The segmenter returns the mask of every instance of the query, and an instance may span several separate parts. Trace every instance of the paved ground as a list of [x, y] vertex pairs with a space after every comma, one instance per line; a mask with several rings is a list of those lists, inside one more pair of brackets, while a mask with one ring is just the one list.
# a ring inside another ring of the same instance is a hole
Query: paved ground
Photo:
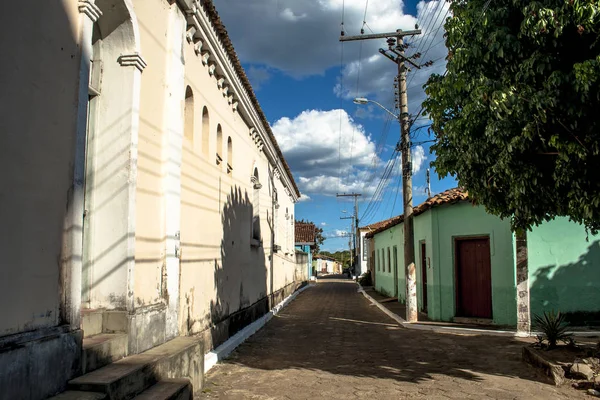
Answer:
[[485, 398], [502, 399], [581, 399], [590, 397], [569, 387], [557, 388], [545, 382], [541, 375], [520, 361], [521, 341], [501, 337], [440, 334], [405, 329], [400, 327], [357, 292], [357, 286], [349, 280], [333, 280], [323, 281], [301, 293], [297, 298], [265, 327], [237, 349], [230, 358], [212, 369], [207, 375], [203, 398], [240, 399], [385, 399], [412, 398], [443, 399]]

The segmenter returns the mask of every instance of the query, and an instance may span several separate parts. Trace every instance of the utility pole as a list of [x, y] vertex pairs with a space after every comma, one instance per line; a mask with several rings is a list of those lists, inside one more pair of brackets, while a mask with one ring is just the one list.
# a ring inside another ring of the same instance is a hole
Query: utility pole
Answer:
[[353, 214], [352, 216], [348, 217], [340, 217], [340, 219], [352, 219], [350, 234], [348, 235], [349, 239], [350, 260], [350, 264], [352, 265], [354, 261], [352, 248], [353, 236], [352, 231], [352, 227], [354, 224], [354, 220], [355, 218]]
[[[410, 124], [409, 120], [406, 78], [407, 69], [405, 63], [406, 61], [419, 70], [421, 66], [416, 64], [410, 59], [405, 56], [405, 50], [404, 37], [421, 34], [421, 30], [403, 31], [399, 29], [395, 32], [354, 36], [340, 36], [340, 41], [349, 41], [386, 38], [390, 55], [385, 49], [379, 49], [380, 53], [397, 64], [399, 88], [399, 102], [400, 113], [397, 117], [400, 125], [402, 164], [404, 215], [404, 256], [406, 283], [406, 318], [408, 322], [417, 322], [416, 270], [415, 265], [413, 212], [412, 195], [412, 168], [410, 150], [410, 139], [409, 134]], [[418, 58], [419, 54], [415, 54], [412, 58]], [[432, 61], [425, 64], [430, 65]]]
[[[363, 195], [359, 193], [351, 193], [349, 194], [336, 194], [336, 197], [354, 197], [354, 213], [353, 234], [354, 250], [353, 252], [351, 248], [351, 253], [353, 256], [355, 251], [357, 253], [357, 238], [359, 221], [358, 214], [358, 197]], [[354, 266], [356, 273], [356, 268], [354, 265], [354, 257], [352, 257], [351, 265]], [[360, 260], [357, 254], [356, 256], [356, 260]]]

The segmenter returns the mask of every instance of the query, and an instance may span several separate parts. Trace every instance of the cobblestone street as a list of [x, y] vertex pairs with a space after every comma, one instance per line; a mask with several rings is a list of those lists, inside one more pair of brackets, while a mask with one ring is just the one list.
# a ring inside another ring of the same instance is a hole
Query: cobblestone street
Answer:
[[520, 360], [522, 342], [512, 338], [439, 334], [401, 328], [357, 292], [357, 285], [348, 280], [324, 280], [300, 294], [293, 302], [232, 354], [230, 358], [213, 368], [207, 375], [203, 398], [240, 399], [387, 399], [410, 398], [445, 399], [482, 398], [505, 399], [551, 399], [586, 398], [586, 394], [567, 387], [557, 388], [547, 383], [541, 375]]

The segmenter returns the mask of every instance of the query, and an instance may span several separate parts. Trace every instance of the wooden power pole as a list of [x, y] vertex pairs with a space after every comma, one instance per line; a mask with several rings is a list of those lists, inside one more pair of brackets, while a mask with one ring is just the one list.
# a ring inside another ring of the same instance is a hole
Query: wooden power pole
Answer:
[[419, 29], [410, 31], [397, 30], [396, 32], [354, 36], [341, 36], [339, 41], [350, 41], [387, 38], [388, 45], [390, 53], [383, 49], [379, 49], [380, 53], [397, 64], [398, 73], [399, 91], [400, 114], [396, 116], [400, 124], [400, 142], [402, 158], [402, 172], [404, 211], [404, 256], [406, 283], [406, 318], [408, 322], [417, 322], [416, 268], [415, 263], [413, 207], [412, 200], [412, 168], [410, 148], [408, 103], [406, 77], [407, 70], [405, 61], [419, 69], [420, 65], [415, 64], [410, 58], [405, 57], [404, 37], [420, 34]]
[[356, 266], [354, 265], [354, 261], [358, 262], [359, 258], [357, 254], [355, 259], [354, 254], [357, 250], [357, 240], [359, 220], [358, 215], [358, 197], [362, 196], [362, 194], [356, 193], [352, 193], [348, 194], [336, 194], [336, 197], [354, 197], [354, 208], [352, 236], [351, 236], [353, 243], [354, 247], [353, 251], [351, 248], [351, 266], [353, 266], [356, 273]]

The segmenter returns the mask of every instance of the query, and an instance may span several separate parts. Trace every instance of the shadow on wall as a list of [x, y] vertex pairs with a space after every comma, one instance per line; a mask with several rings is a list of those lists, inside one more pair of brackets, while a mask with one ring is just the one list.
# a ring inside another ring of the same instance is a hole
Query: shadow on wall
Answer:
[[532, 315], [543, 315], [543, 311], [562, 311], [569, 323], [576, 326], [600, 326], [600, 241], [594, 241], [588, 248], [587, 252], [579, 257], [579, 261], [559, 266], [551, 265], [541, 267], [535, 272], [533, 281], [530, 288], [530, 303]]
[[242, 189], [236, 186], [232, 188], [222, 212], [222, 219], [223, 233], [221, 245], [221, 266], [215, 259], [214, 285], [217, 294], [215, 301], [211, 301], [211, 322], [213, 327], [212, 334], [213, 345], [215, 348], [241, 329], [269, 311], [269, 304], [267, 296], [267, 274], [266, 259], [264, 248], [251, 246], [253, 211], [253, 206], [246, 192], [242, 193]]

